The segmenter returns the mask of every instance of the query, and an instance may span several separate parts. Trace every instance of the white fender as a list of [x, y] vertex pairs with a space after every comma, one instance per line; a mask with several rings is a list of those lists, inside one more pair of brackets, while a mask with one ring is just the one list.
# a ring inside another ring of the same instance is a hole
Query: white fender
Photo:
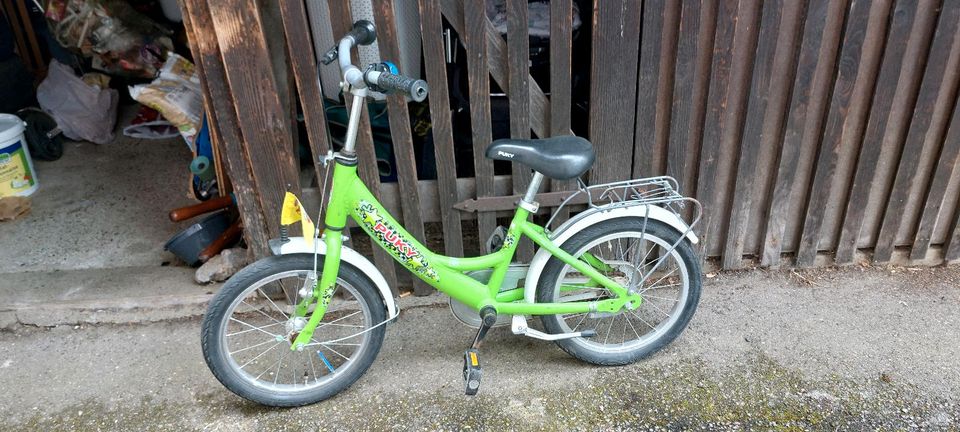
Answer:
[[[389, 287], [386, 280], [374, 264], [353, 249], [343, 246], [341, 250], [341, 261], [347, 262], [361, 271], [375, 284], [387, 308], [388, 320], [395, 318], [398, 312], [395, 300]], [[274, 255], [281, 255], [297, 253], [314, 253], [314, 248], [308, 245], [303, 237], [290, 237], [289, 241], [280, 245], [278, 250], [276, 243], [271, 241]], [[326, 251], [326, 246], [323, 241], [319, 241], [317, 245], [317, 253], [324, 256]]]
[[[663, 222], [674, 228], [680, 233], [687, 232], [686, 237], [693, 244], [698, 243], [698, 239], [692, 230], [688, 232], [688, 225], [674, 213], [661, 207], [649, 205], [637, 205], [639, 206], [620, 207], [597, 211], [579, 220], [572, 219], [561, 226], [551, 234], [551, 239], [555, 244], [560, 245], [577, 233], [590, 226], [604, 221], [622, 217], [644, 217]], [[540, 275], [547, 262], [552, 255], [542, 247], [535, 255], [531, 261], [524, 285], [524, 300], [529, 303], [535, 303], [536, 289]]]

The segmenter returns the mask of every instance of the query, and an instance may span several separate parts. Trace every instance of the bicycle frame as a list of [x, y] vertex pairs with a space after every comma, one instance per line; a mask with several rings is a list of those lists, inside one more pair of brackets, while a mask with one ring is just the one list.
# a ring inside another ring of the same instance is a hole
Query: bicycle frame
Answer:
[[[449, 257], [432, 252], [410, 235], [380, 204], [358, 176], [356, 164], [337, 158], [333, 171], [333, 181], [325, 217], [326, 230], [322, 239], [326, 245], [323, 267], [313, 298], [307, 298], [298, 306], [297, 315], [306, 316], [309, 305], [319, 299], [308, 322], [291, 348], [308, 343], [330, 300], [339, 269], [343, 230], [349, 217], [353, 219], [374, 241], [413, 274], [431, 286], [478, 311], [487, 306], [494, 308], [498, 314], [515, 315], [544, 315], [601, 312], [617, 312], [624, 307], [635, 308], [643, 301], [639, 294], [630, 293], [626, 288], [605, 276], [589, 260], [579, 260], [563, 250], [546, 235], [543, 227], [529, 221], [530, 211], [519, 206], [509, 226], [502, 248], [490, 254], [469, 258]], [[533, 303], [523, 302], [523, 288], [500, 292], [500, 288], [521, 237], [526, 237], [616, 296], [611, 299], [557, 303]], [[464, 272], [492, 268], [491, 277], [486, 284], [467, 276]]]

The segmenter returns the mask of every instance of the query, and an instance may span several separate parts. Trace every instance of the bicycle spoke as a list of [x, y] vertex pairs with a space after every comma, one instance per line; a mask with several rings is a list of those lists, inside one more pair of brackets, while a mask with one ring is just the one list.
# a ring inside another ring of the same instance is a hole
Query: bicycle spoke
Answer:
[[242, 321], [238, 319], [231, 317], [229, 319], [236, 322], [251, 328], [251, 329], [260, 331], [261, 332], [269, 335], [275, 338], [281, 336], [276, 334], [270, 333], [266, 331], [259, 327], [254, 326], [248, 323]]
[[242, 369], [265, 354], [270, 351], [278, 345], [282, 343], [283, 342], [276, 342], [275, 344], [260, 354], [253, 358], [248, 361], [244, 365], [240, 366], [240, 369]]
[[285, 323], [280, 322], [276, 322], [274, 323], [259, 327], [255, 327], [250, 329], [240, 331], [224, 335], [227, 337], [230, 337], [250, 332], [255, 331], [261, 330], [265, 328], [283, 324]]
[[245, 300], [242, 300], [241, 303], [246, 305], [255, 311], [270, 319], [276, 323], [282, 323], [282, 322], [271, 316], [259, 308], [246, 302]]
[[267, 300], [272, 305], [283, 315], [285, 319], [289, 319], [289, 316], [278, 306], [277, 306], [275, 302], [263, 293], [261, 289], [257, 287], [257, 292]]
[[231, 352], [227, 353], [232, 356], [232, 355], [249, 350], [255, 348], [268, 344], [272, 342], [275, 344], [278, 343], [275, 339], [270, 339], [266, 341], [255, 345], [254, 345]]

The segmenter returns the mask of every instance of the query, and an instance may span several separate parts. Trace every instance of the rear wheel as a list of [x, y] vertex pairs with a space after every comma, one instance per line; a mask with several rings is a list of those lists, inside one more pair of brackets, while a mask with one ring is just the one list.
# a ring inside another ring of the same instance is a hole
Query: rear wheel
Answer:
[[309, 254], [296, 254], [265, 258], [245, 268], [229, 279], [213, 299], [203, 320], [201, 337], [204, 357], [215, 378], [237, 395], [264, 405], [283, 407], [311, 404], [333, 396], [351, 385], [368, 369], [378, 354], [385, 332], [384, 326], [376, 326], [385, 320], [385, 307], [373, 282], [360, 271], [346, 263], [341, 263], [333, 297], [309, 344], [301, 351], [291, 350], [290, 346], [308, 319], [293, 316], [294, 308], [302, 298], [299, 294], [313, 268], [313, 256]]
[[[595, 267], [607, 277], [641, 295], [643, 301], [636, 310], [623, 309], [615, 314], [588, 313], [542, 316], [542, 322], [549, 333], [565, 333], [595, 329], [594, 337], [559, 340], [557, 344], [565, 351], [580, 360], [599, 365], [622, 365], [634, 362], [655, 352], [670, 343], [684, 330], [696, 310], [701, 290], [701, 272], [699, 262], [689, 242], [675, 229], [661, 222], [630, 217], [610, 220], [586, 228], [563, 243], [560, 248]], [[601, 300], [616, 296], [555, 257], [548, 261], [539, 280], [537, 291], [537, 302], [560, 302]]]

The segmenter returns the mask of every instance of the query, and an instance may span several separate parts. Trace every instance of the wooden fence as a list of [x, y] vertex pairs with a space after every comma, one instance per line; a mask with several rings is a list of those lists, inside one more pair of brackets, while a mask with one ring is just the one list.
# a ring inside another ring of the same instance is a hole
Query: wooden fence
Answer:
[[[427, 222], [442, 222], [445, 254], [463, 254], [464, 220], [476, 218], [479, 239], [485, 239], [497, 223], [493, 212], [465, 213], [453, 207], [461, 200], [521, 192], [530, 173], [516, 165], [509, 176], [495, 176], [492, 162], [481, 157], [491, 138], [490, 77], [508, 96], [512, 137], [570, 134], [574, 105], [571, 77], [575, 62], [590, 61], [587, 134], [597, 149], [597, 162], [588, 175], [590, 183], [664, 174], [678, 178], [683, 192], [702, 200], [706, 213], [698, 230], [706, 256], [719, 257], [725, 269], [744, 267], [744, 257], [757, 257], [763, 265], [853, 263], [859, 251], [870, 251], [873, 262], [888, 263], [898, 247], [912, 259], [960, 259], [957, 158], [960, 153], [960, 114], [955, 114], [960, 74], [960, 0], [702, 0], [594, 0], [584, 15], [581, 36], [589, 38], [589, 53], [572, 50], [572, 0], [550, 1], [549, 82], [538, 83], [528, 72], [527, 0], [507, 0], [507, 34], [504, 39], [486, 17], [484, 1], [418, 0], [426, 80], [431, 83], [429, 107], [437, 164], [437, 180], [418, 180], [407, 104], [398, 95], [387, 98], [398, 182], [380, 184], [368, 116], [364, 115], [358, 140], [361, 176], [414, 235], [423, 241]], [[293, 143], [297, 136], [289, 115], [299, 96], [312, 152], [324, 155], [330, 145], [304, 1], [183, 0], [194, 54], [203, 77], [215, 138], [232, 177], [249, 241], [260, 254], [275, 231], [276, 209], [286, 185], [299, 191]], [[467, 54], [467, 82], [475, 178], [458, 178], [442, 31], [444, 19], [453, 27]], [[400, 57], [393, 0], [372, 0], [380, 54], [387, 59]], [[334, 35], [345, 34], [352, 22], [348, 0], [327, 1]], [[390, 257], [375, 251], [374, 258], [391, 283], [397, 280]], [[552, 182], [549, 191], [569, 190], [570, 183]], [[825, 251], [834, 258], [816, 260]]]

